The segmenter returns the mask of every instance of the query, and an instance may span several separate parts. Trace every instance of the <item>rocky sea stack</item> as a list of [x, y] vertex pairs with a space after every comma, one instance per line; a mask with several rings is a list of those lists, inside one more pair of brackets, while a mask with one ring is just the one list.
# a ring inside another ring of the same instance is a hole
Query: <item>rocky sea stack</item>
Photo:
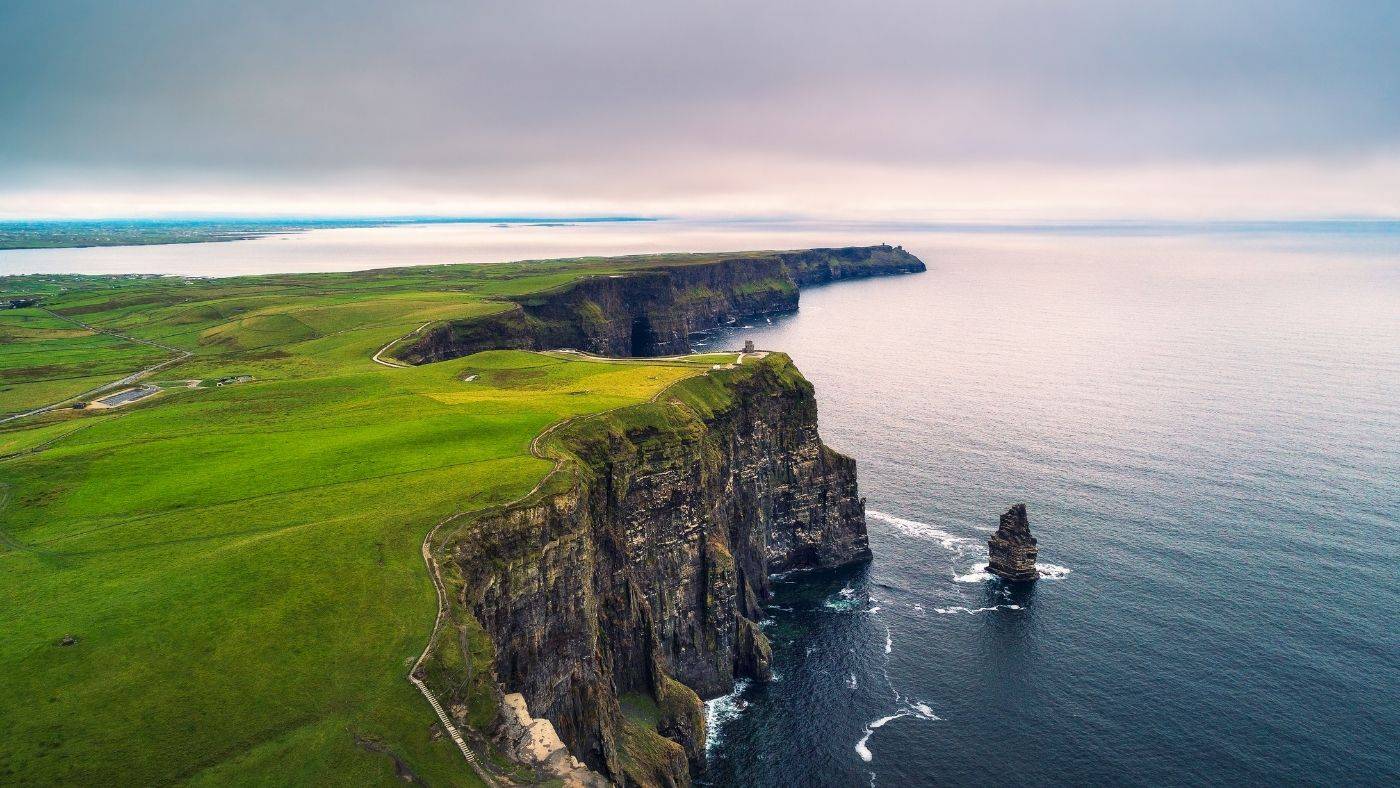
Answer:
[[1001, 516], [998, 530], [989, 541], [989, 572], [1007, 581], [1033, 581], [1039, 576], [1036, 567], [1037, 551], [1037, 541], [1030, 531], [1027, 512], [1024, 504], [1017, 504]]

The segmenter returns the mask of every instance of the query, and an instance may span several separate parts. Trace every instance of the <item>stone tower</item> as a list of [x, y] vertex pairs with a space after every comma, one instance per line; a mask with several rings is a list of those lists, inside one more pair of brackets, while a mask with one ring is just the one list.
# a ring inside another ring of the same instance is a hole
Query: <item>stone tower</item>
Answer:
[[1038, 550], [1037, 541], [1031, 533], [1025, 504], [1017, 504], [1000, 517], [999, 528], [989, 541], [989, 572], [1007, 581], [1034, 581], [1038, 576], [1036, 562]]

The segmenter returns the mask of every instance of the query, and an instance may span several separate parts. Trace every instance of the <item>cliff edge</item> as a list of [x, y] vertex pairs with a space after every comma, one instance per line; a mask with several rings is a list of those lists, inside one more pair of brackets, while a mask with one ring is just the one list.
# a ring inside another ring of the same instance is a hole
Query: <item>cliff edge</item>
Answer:
[[436, 324], [393, 350], [393, 356], [404, 363], [419, 364], [449, 359], [493, 349], [575, 349], [608, 356], [650, 357], [690, 353], [692, 335], [740, 320], [797, 309], [800, 288], [839, 280], [925, 271], [925, 263], [901, 248], [884, 245], [775, 252], [751, 252], [616, 259], [619, 272], [588, 277], [551, 290], [504, 299], [501, 312]]
[[[821, 443], [812, 388], [784, 354], [772, 353], [676, 383], [653, 401], [570, 422], [542, 438], [539, 449], [561, 460], [552, 475], [526, 500], [481, 514], [442, 536], [435, 546], [451, 596], [450, 616], [421, 674], [461, 724], [501, 740], [522, 735], [505, 719], [547, 720], [577, 762], [619, 784], [684, 786], [704, 755], [705, 721], [701, 699], [727, 694], [738, 677], [768, 680], [770, 647], [758, 625], [774, 572], [831, 567], [869, 559], [863, 501], [857, 494], [855, 462]], [[520, 693], [528, 712], [515, 701], [502, 713], [506, 693]]]

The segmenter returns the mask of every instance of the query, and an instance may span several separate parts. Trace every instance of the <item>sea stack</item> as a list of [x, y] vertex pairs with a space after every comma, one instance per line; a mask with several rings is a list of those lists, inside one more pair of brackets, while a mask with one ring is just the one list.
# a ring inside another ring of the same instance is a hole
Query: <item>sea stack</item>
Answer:
[[1017, 504], [1001, 516], [998, 530], [989, 541], [989, 572], [1007, 581], [1034, 581], [1038, 575], [1036, 567], [1037, 541], [1031, 534], [1025, 504]]

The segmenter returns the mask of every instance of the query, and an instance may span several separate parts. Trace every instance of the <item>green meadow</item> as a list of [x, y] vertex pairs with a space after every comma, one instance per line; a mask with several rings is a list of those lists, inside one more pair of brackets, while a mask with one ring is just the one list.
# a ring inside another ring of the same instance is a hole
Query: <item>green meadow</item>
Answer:
[[[194, 354], [153, 376], [158, 383], [202, 379], [198, 387], [171, 385], [157, 395], [113, 410], [61, 408], [0, 426], [0, 783], [355, 785], [396, 782], [396, 759], [427, 784], [474, 784], [475, 778], [406, 674], [432, 631], [437, 600], [419, 549], [428, 530], [447, 516], [515, 500], [541, 481], [552, 464], [529, 453], [532, 439], [557, 421], [636, 404], [728, 357], [708, 355], [693, 362], [606, 363], [558, 354], [490, 352], [421, 367], [395, 368], [371, 362], [375, 350], [425, 323], [502, 309], [492, 296], [535, 292], [583, 275], [649, 264], [634, 258], [210, 280], [138, 277], [0, 277], [0, 294], [40, 294], [42, 307], [0, 311], [0, 413], [17, 413], [57, 402], [175, 355], [136, 338]], [[209, 383], [239, 374], [253, 379], [224, 387]]]

